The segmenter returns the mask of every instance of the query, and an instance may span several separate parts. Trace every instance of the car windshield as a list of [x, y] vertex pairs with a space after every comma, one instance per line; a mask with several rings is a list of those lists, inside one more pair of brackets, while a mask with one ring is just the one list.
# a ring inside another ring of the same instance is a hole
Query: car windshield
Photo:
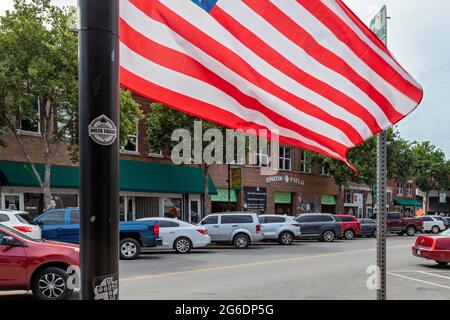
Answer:
[[33, 242], [43, 242], [43, 240], [40, 240], [34, 239], [14, 229], [8, 227], [4, 225], [0, 224], [0, 230], [3, 230], [15, 235], [16, 236], [25, 240]]

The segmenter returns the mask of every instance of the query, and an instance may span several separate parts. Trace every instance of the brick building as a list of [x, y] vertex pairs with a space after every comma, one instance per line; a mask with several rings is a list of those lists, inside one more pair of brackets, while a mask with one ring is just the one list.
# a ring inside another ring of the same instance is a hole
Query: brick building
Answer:
[[[307, 212], [323, 212], [336, 213], [336, 203], [339, 191], [333, 179], [324, 168], [310, 165], [305, 152], [297, 148], [280, 146], [280, 171], [273, 175], [261, 175], [259, 166], [240, 165], [241, 181], [240, 186], [231, 190], [228, 198], [228, 165], [212, 165], [209, 170], [211, 195], [209, 205], [209, 213], [227, 210], [230, 204], [231, 209], [295, 215]], [[147, 216], [163, 215], [170, 216], [177, 215], [185, 220], [195, 222], [203, 215], [203, 174], [198, 166], [173, 166], [168, 156], [168, 151], [150, 150], [147, 141], [147, 129], [145, 120], [139, 123], [136, 134], [130, 136], [128, 142], [121, 151], [120, 180], [120, 207], [122, 220], [131, 220]], [[42, 193], [13, 136], [8, 132], [2, 138], [8, 143], [5, 148], [0, 147], [0, 208], [14, 208], [30, 211], [34, 216], [44, 209]], [[52, 191], [57, 207], [78, 206], [78, 164], [70, 159], [67, 142], [60, 142], [51, 158], [52, 168]], [[369, 216], [372, 212], [373, 191], [366, 185], [351, 184], [342, 191], [344, 203], [344, 212], [360, 217]], [[388, 188], [389, 210], [395, 209], [412, 212], [407, 205], [415, 198], [415, 184], [400, 184], [391, 181]], [[43, 163], [39, 123], [31, 125], [29, 120], [21, 131], [25, 148], [32, 156], [33, 162], [39, 164]], [[135, 97], [142, 106], [144, 113], [150, 112], [148, 100]], [[37, 170], [43, 170], [41, 164]]]

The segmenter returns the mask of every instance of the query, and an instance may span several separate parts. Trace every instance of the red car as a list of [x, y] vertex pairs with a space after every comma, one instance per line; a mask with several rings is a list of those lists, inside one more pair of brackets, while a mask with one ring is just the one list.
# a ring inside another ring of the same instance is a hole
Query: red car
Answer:
[[412, 252], [414, 256], [432, 260], [436, 261], [439, 265], [447, 265], [450, 261], [450, 229], [437, 236], [425, 236], [425, 235], [417, 237], [415, 244], [412, 248]]
[[37, 299], [48, 300], [62, 300], [67, 299], [72, 295], [78, 275], [79, 265], [79, 245], [69, 244], [49, 241], [35, 240], [15, 230], [0, 224], [0, 290], [31, 290]]
[[352, 239], [356, 236], [360, 236], [361, 234], [361, 226], [360, 222], [355, 216], [351, 215], [346, 215], [342, 214], [344, 215], [336, 215], [336, 217], [340, 222], [343, 238], [347, 240], [351, 240]]

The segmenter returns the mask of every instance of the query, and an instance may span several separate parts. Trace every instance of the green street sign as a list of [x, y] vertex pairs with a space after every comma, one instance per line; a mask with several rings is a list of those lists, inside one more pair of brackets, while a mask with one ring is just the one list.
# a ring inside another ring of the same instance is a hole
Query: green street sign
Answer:
[[374, 17], [370, 22], [370, 28], [386, 46], [387, 42], [387, 8], [385, 4], [381, 9]]

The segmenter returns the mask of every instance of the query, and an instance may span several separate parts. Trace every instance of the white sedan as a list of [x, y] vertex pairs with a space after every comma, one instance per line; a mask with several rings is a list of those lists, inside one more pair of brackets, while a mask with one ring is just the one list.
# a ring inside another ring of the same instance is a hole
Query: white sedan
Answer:
[[41, 239], [41, 230], [39, 226], [34, 222], [28, 212], [4, 209], [0, 211], [0, 223], [6, 226], [14, 229], [34, 239]]
[[157, 217], [138, 219], [138, 221], [154, 221], [159, 223], [160, 229], [159, 235], [163, 241], [162, 248], [172, 248], [178, 253], [188, 253], [193, 248], [197, 248], [204, 247], [211, 243], [211, 239], [204, 227], [193, 225], [177, 219]]
[[425, 232], [432, 232], [430, 233], [436, 234], [440, 232], [445, 230], [446, 228], [445, 224], [441, 217], [437, 218], [433, 216], [428, 216], [428, 215], [422, 217], [424, 229], [422, 230]]

